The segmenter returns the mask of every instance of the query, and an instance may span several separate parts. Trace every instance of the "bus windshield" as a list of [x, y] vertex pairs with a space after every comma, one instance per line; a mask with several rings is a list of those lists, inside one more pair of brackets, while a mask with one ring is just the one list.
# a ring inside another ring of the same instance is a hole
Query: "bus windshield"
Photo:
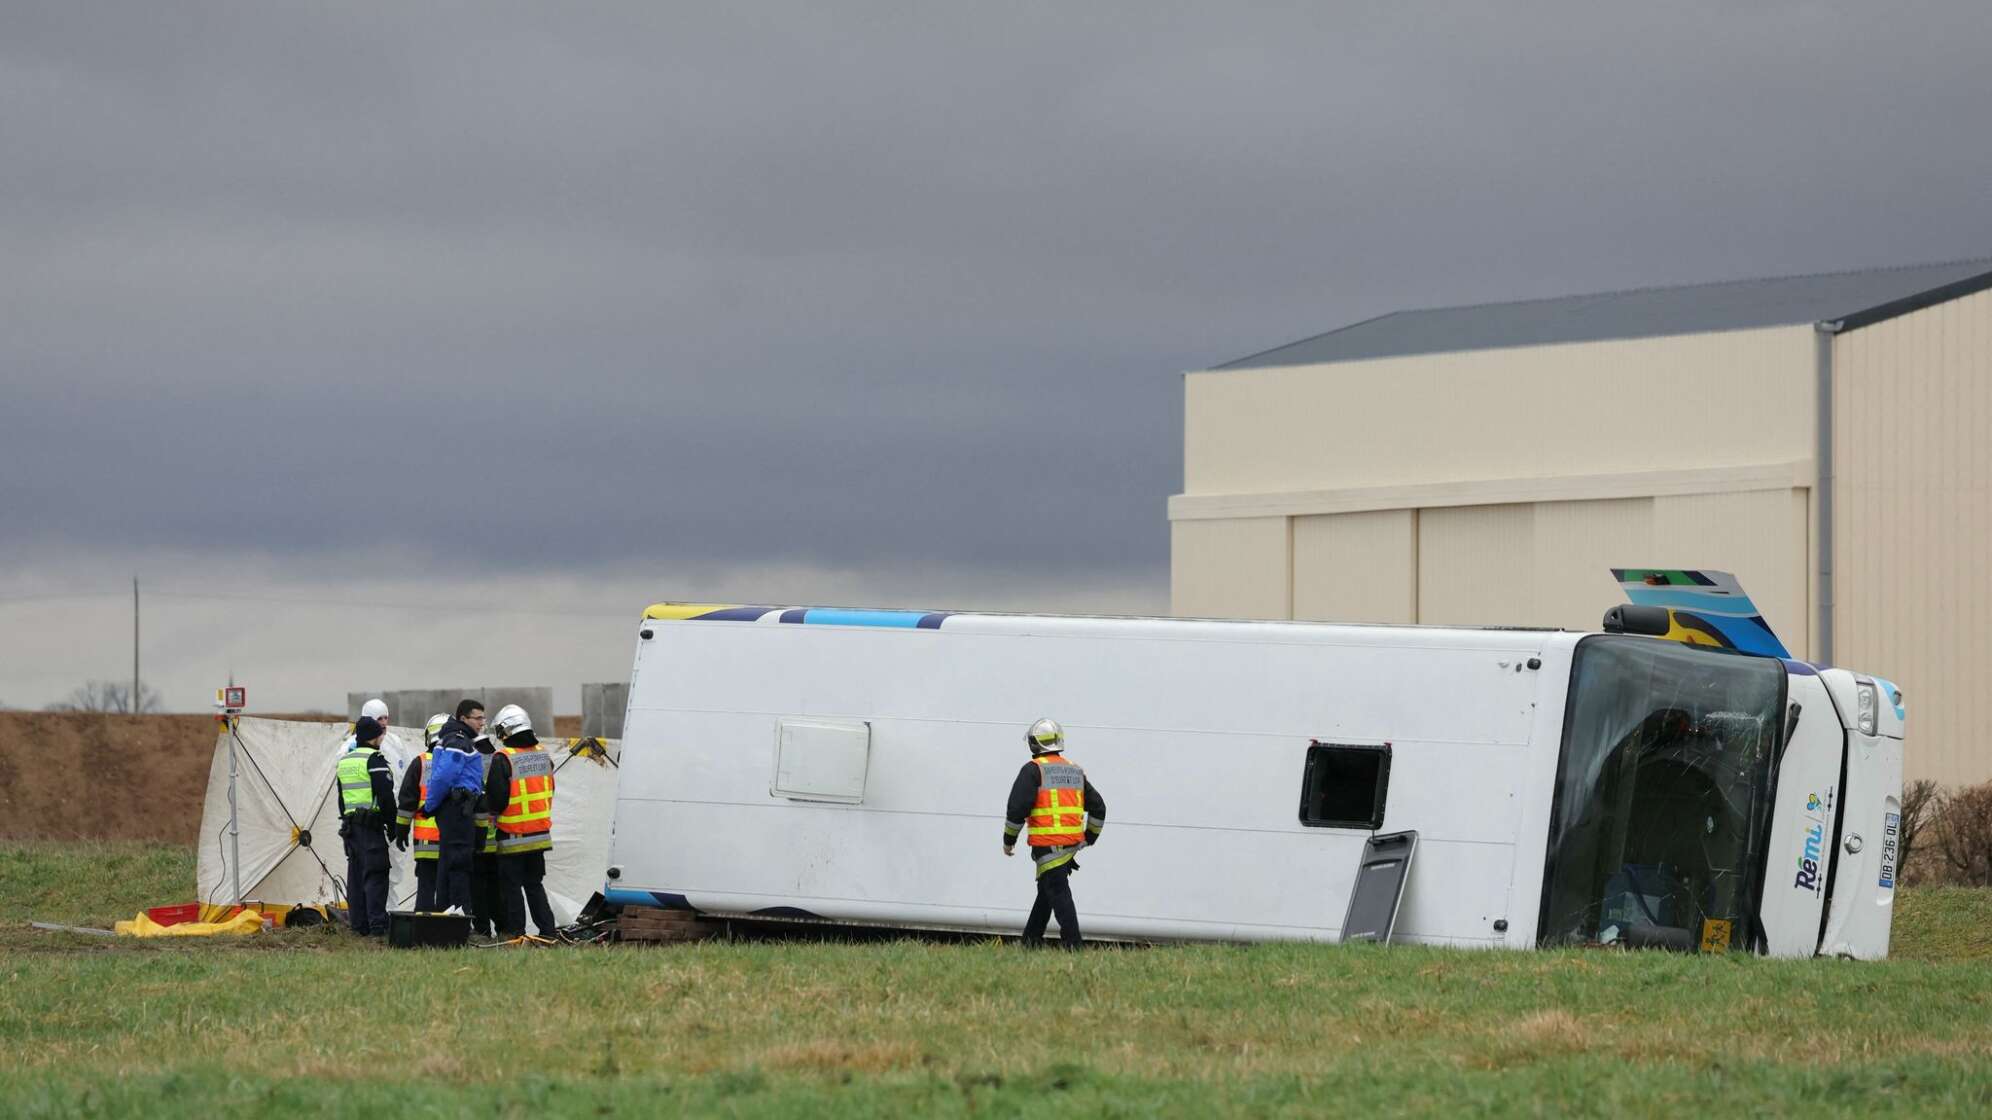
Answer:
[[1598, 636], [1580, 641], [1575, 655], [1551, 823], [1539, 940], [1542, 945], [1596, 943], [1719, 951], [1752, 943], [1758, 857], [1767, 823], [1786, 677], [1782, 663], [1649, 638]]

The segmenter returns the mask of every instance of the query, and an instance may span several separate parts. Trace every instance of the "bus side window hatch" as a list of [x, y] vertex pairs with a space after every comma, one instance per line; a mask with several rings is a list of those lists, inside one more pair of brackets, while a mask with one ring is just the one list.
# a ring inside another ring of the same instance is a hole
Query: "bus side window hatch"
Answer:
[[1391, 744], [1339, 744], [1310, 740], [1303, 765], [1299, 818], [1303, 826], [1374, 830], [1383, 826], [1391, 766]]
[[1342, 928], [1341, 942], [1364, 941], [1386, 943], [1390, 941], [1417, 845], [1418, 834], [1415, 830], [1372, 835], [1366, 842]]

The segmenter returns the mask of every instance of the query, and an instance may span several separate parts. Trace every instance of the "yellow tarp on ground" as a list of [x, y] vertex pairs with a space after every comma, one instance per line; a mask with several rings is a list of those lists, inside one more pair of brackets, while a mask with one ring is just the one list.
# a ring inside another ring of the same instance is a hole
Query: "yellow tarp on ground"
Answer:
[[220, 922], [185, 922], [172, 925], [159, 925], [141, 911], [133, 920], [116, 922], [115, 929], [117, 935], [144, 938], [206, 936], [226, 934], [253, 934], [263, 931], [263, 915], [256, 910], [243, 910], [230, 919]]
[[242, 908], [258, 910], [276, 927], [285, 927], [291, 924], [289, 917], [292, 911], [300, 909], [316, 910], [322, 919], [331, 920], [335, 910], [342, 916], [346, 910], [343, 904], [334, 904], [328, 908], [310, 904], [304, 906], [251, 899], [238, 906], [230, 904], [204, 903], [200, 906], [198, 920], [204, 922], [224, 922]]

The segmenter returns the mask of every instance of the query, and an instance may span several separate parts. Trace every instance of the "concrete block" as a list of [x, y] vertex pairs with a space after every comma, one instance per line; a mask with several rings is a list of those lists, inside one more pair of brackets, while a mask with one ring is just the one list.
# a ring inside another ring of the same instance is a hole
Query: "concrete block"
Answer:
[[447, 688], [443, 689], [400, 689], [387, 698], [391, 714], [405, 726], [421, 728], [432, 714], [454, 715], [456, 704], [465, 697], [475, 698], [479, 695], [475, 688]]
[[[548, 686], [524, 686], [520, 687], [487, 687], [481, 695], [487, 706], [487, 717], [494, 716], [505, 704], [517, 704], [526, 711], [538, 735], [544, 740], [551, 741], [554, 735], [554, 718], [552, 688]], [[466, 695], [477, 696], [481, 694], [471, 693]]]
[[605, 683], [585, 683], [581, 684], [582, 716], [581, 736], [620, 739], [623, 734], [625, 716], [628, 703], [629, 687], [628, 682], [609, 682]]
[[432, 714], [454, 715], [458, 704], [465, 699], [479, 700], [485, 705], [487, 716], [493, 716], [504, 704], [513, 703], [525, 709], [535, 728], [543, 738], [552, 739], [554, 726], [552, 688], [544, 686], [510, 687], [463, 686], [437, 689], [407, 689], [348, 693], [348, 720], [357, 719], [361, 705], [368, 699], [378, 696], [389, 705], [391, 722], [401, 726], [421, 728]]

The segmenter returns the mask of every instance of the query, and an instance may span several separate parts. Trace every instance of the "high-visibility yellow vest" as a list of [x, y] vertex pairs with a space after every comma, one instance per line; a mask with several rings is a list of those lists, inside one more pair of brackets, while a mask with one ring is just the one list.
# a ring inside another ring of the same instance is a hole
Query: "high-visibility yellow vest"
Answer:
[[1085, 776], [1081, 767], [1066, 761], [1058, 753], [1047, 753], [1032, 759], [1040, 768], [1040, 783], [1036, 801], [1028, 818], [1029, 845], [1035, 848], [1062, 847], [1080, 844], [1084, 839], [1085, 819], [1084, 796]]
[[419, 756], [420, 778], [418, 785], [418, 802], [413, 819], [411, 834], [413, 842], [413, 859], [438, 860], [440, 856], [440, 831], [436, 821], [421, 810], [427, 802], [428, 780], [432, 770], [433, 751], [425, 751]]
[[512, 854], [549, 849], [551, 845], [551, 819], [554, 794], [554, 776], [551, 756], [536, 747], [516, 748], [507, 746], [499, 749], [509, 758], [511, 777], [507, 806], [497, 819], [498, 848], [501, 853]]
[[345, 817], [357, 812], [377, 810], [368, 764], [371, 756], [377, 753], [377, 748], [361, 745], [341, 756], [336, 767], [336, 776], [340, 797], [340, 816]]

